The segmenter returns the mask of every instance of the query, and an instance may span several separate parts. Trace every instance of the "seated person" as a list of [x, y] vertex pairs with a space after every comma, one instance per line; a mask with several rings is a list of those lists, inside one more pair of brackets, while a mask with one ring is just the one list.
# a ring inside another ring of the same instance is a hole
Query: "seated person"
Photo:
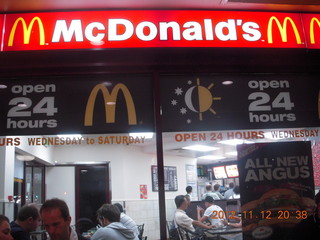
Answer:
[[91, 240], [106, 240], [104, 239], [113, 240], [139, 240], [138, 238], [131, 229], [126, 228], [121, 222], [120, 224], [120, 213], [119, 209], [115, 206], [111, 204], [104, 204], [97, 210], [98, 219], [102, 227], [97, 230], [95, 234], [91, 237]]
[[184, 195], [183, 195], [176, 196], [175, 201], [175, 202], [177, 209], [174, 216], [174, 223], [181, 227], [192, 232], [199, 233], [202, 231], [200, 230], [196, 230], [194, 226], [198, 227], [202, 229], [210, 229], [214, 227], [206, 225], [199, 221], [193, 219], [188, 216], [187, 215], [185, 211], [188, 207], [188, 203], [186, 198]]
[[119, 210], [121, 215], [120, 216], [120, 222], [127, 228], [131, 229], [135, 234], [137, 237], [139, 234], [139, 230], [137, 225], [132, 218], [127, 215], [124, 213], [122, 205], [120, 203], [116, 203], [114, 204]]
[[43, 225], [46, 231], [50, 237], [50, 240], [80, 240], [85, 239], [74, 230], [71, 226], [71, 218], [69, 208], [67, 204], [64, 200], [56, 198], [52, 198], [54, 199], [49, 199], [44, 202], [40, 209], [40, 214]]
[[217, 227], [216, 228], [224, 226], [225, 224], [224, 222], [226, 218], [225, 219], [225, 214], [221, 207], [218, 206], [214, 204], [214, 200], [211, 196], [207, 196], [204, 201], [205, 203], [206, 209], [202, 217], [200, 216], [203, 209], [198, 206], [197, 209], [197, 217], [199, 222], [209, 221], [213, 227]]
[[18, 213], [17, 219], [16, 220], [11, 222], [10, 224], [11, 230], [11, 235], [13, 236], [14, 240], [30, 240], [30, 232], [32, 232], [36, 230], [40, 222], [40, 218], [39, 211], [36, 206], [31, 204], [32, 205], [26, 205], [22, 207]]
[[6, 216], [2, 215], [0, 215], [0, 239], [3, 240], [13, 240], [13, 239], [10, 232], [10, 227], [9, 220]]

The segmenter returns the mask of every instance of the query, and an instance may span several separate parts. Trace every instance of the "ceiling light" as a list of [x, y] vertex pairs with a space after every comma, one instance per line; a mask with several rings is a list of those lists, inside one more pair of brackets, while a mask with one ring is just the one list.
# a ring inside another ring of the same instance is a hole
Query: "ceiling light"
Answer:
[[23, 161], [31, 161], [35, 159], [35, 157], [30, 155], [18, 155], [17, 153], [16, 157], [18, 160]]
[[27, 104], [23, 103], [21, 103], [17, 105], [18, 107], [22, 108], [26, 108], [27, 106]]
[[237, 151], [234, 151], [225, 153], [227, 155], [233, 156], [237, 156]]
[[100, 46], [106, 43], [103, 41], [92, 41], [89, 43], [95, 46]]
[[225, 80], [227, 81], [223, 81], [222, 84], [225, 85], [232, 85], [233, 83], [233, 81], [229, 80]]
[[204, 152], [218, 150], [219, 148], [209, 146], [203, 145], [190, 145], [192, 146], [183, 147], [183, 149], [197, 151]]
[[7, 87], [7, 85], [1, 84], [0, 85], [0, 89], [6, 89]]
[[82, 135], [80, 134], [62, 134], [60, 135], [61, 134], [57, 135], [59, 138], [82, 138]]
[[117, 103], [115, 102], [106, 102], [107, 105], [115, 105]]
[[243, 144], [246, 143], [246, 144], [250, 143], [254, 143], [255, 142], [245, 140], [237, 139], [233, 139], [229, 140], [219, 141], [218, 143], [222, 144], [235, 146], [239, 144]]
[[152, 139], [153, 137], [153, 132], [142, 132], [140, 133], [129, 133], [129, 136], [136, 138], [136, 137], [140, 138], [144, 137], [146, 139]]
[[219, 155], [204, 155], [206, 156], [202, 156], [197, 159], [212, 160], [221, 160], [226, 158], [226, 157]]

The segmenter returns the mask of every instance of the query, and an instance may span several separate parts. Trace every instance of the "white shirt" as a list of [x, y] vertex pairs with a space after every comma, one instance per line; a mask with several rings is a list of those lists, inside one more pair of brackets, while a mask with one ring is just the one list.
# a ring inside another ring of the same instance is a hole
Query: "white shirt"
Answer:
[[71, 231], [69, 240], [78, 240], [78, 237], [76, 231], [72, 228], [71, 227]]
[[225, 199], [229, 199], [234, 193], [233, 189], [235, 188], [230, 188], [232, 189], [227, 190], [224, 195]]
[[232, 196], [231, 195], [229, 199], [240, 199], [240, 194], [235, 194], [235, 192]]
[[204, 215], [204, 216], [208, 217], [208, 219], [211, 223], [213, 225], [217, 227], [221, 227], [219, 226], [223, 225], [223, 219], [226, 219], [225, 213], [222, 209], [222, 208], [216, 205], [212, 205], [205, 210]]
[[195, 232], [195, 229], [192, 224], [194, 220], [188, 216], [186, 215], [185, 211], [181, 210], [182, 209], [177, 209], [175, 213], [175, 218], [174, 216], [175, 223], [183, 228], [184, 228], [190, 231]]

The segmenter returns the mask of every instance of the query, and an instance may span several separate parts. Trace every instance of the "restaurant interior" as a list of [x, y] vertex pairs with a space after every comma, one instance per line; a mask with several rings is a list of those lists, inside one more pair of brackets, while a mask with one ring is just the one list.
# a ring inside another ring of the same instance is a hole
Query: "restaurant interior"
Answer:
[[[127, 214], [135, 220], [137, 224], [144, 225], [144, 235], [151, 239], [159, 239], [159, 202], [157, 184], [157, 172], [156, 139], [154, 133], [136, 133], [134, 134], [68, 135], [52, 136], [15, 136], [4, 138], [0, 152], [5, 158], [5, 178], [6, 184], [3, 197], [9, 198], [7, 202], [1, 203], [0, 214], [5, 213], [9, 218], [14, 219], [21, 205], [25, 203], [36, 203], [40, 205], [47, 199], [56, 197], [64, 199], [69, 206], [72, 218], [72, 225], [79, 228], [81, 232], [86, 232], [97, 225], [95, 212], [105, 202], [122, 203]], [[186, 132], [163, 133], [166, 219], [171, 222], [176, 208], [174, 199], [177, 195], [186, 194], [186, 186], [192, 186], [192, 201], [196, 206], [201, 203], [201, 198], [208, 184], [214, 185], [218, 183], [221, 187], [221, 193], [227, 190], [230, 182], [239, 185], [239, 172], [237, 166], [237, 145], [264, 142], [311, 141], [312, 145], [314, 167], [319, 163], [319, 137], [293, 137], [293, 133], [318, 131], [318, 129], [304, 129], [292, 129], [252, 130], [208, 132]], [[315, 169], [315, 185], [319, 186], [318, 173]], [[238, 212], [240, 202], [236, 201], [235, 206]], [[191, 215], [196, 216], [194, 211]]]

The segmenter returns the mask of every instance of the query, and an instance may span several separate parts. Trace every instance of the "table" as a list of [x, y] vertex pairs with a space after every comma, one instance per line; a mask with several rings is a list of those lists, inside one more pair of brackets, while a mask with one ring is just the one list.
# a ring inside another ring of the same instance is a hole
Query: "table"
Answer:
[[206, 230], [205, 232], [209, 234], [210, 235], [217, 235], [219, 240], [221, 240], [223, 239], [221, 235], [227, 235], [228, 238], [224, 238], [224, 239], [229, 240], [234, 239], [229, 237], [234, 237], [238, 237], [235, 235], [241, 235], [241, 238], [236, 238], [236, 240], [241, 240], [242, 238], [242, 228], [237, 228], [229, 226], [226, 226], [221, 228], [215, 229]]
[[243, 240], [243, 238], [242, 233], [238, 233], [234, 234], [229, 234], [223, 235], [219, 238], [222, 240]]

